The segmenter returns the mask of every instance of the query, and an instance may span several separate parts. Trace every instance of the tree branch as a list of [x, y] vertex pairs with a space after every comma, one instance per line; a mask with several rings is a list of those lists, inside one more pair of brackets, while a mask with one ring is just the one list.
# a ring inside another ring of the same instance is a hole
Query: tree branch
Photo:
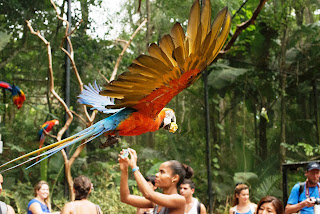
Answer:
[[260, 2], [259, 4], [253, 13], [252, 17], [248, 20], [238, 25], [237, 26], [236, 30], [232, 37], [227, 44], [220, 52], [218, 57], [217, 58], [217, 59], [222, 57], [225, 53], [229, 51], [232, 46], [235, 42], [238, 37], [241, 33], [241, 32], [247, 28], [252, 24], [254, 24], [255, 21], [257, 17], [261, 11], [264, 5], [268, 0], [260, 0]]
[[62, 136], [66, 130], [67, 130], [71, 123], [73, 119], [73, 116], [71, 112], [66, 104], [60, 96], [55, 92], [54, 87], [54, 81], [52, 65], [52, 59], [50, 42], [49, 42], [41, 35], [39, 31], [35, 32], [30, 22], [27, 19], [27, 25], [29, 28], [32, 34], [36, 35], [37, 37], [41, 39], [46, 46], [47, 47], [48, 63], [49, 71], [50, 91], [54, 96], [60, 103], [65, 109], [65, 110], [69, 117], [68, 118], [62, 129], [58, 132], [57, 139], [59, 141], [60, 141]]
[[142, 27], [147, 21], [147, 19], [143, 19], [145, 20], [143, 21], [132, 35], [120, 54], [117, 60], [112, 74], [110, 78], [110, 81], [114, 80], [117, 73], [118, 68], [121, 60], [125, 52], [130, 45], [133, 39], [140, 30]]

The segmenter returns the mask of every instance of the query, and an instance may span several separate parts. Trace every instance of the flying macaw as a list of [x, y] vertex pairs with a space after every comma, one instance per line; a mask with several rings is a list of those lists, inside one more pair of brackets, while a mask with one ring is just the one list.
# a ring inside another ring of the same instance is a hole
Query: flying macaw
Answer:
[[[175, 24], [172, 29], [170, 35], [163, 36], [159, 42], [159, 45], [151, 44], [148, 49], [149, 55], [141, 55], [133, 61], [129, 68], [129, 72], [124, 72], [115, 80], [111, 82], [102, 90], [97, 84], [86, 86], [79, 96], [79, 102], [99, 111], [112, 115], [96, 123], [82, 131], [72, 136], [22, 156], [3, 164], [0, 168], [8, 164], [45, 150], [40, 156], [47, 155], [43, 159], [52, 155], [66, 147], [83, 140], [86, 143], [104, 134], [108, 137], [107, 144], [112, 144], [118, 136], [132, 136], [155, 131], [161, 128], [165, 128], [173, 132], [177, 129], [175, 115], [173, 110], [165, 107], [170, 100], [184, 89], [188, 87], [192, 84], [199, 78], [201, 73], [207, 66], [211, 64], [221, 49], [226, 40], [230, 29], [231, 17], [227, 8], [222, 9], [211, 25], [211, 6], [209, 0], [205, 0], [201, 13], [200, 8], [199, 0], [195, 0], [193, 4], [190, 13], [186, 36], [179, 22]], [[33, 160], [39, 156], [37, 156], [28, 159], [28, 160], [7, 170]]]
[[41, 128], [38, 133], [40, 143], [39, 141], [39, 149], [41, 149], [43, 144], [45, 140], [45, 136], [52, 130], [54, 125], [58, 125], [59, 124], [59, 120], [53, 119], [55, 120], [48, 121], [44, 123], [41, 127]]
[[13, 102], [17, 107], [19, 110], [22, 107], [23, 103], [26, 99], [24, 92], [17, 86], [16, 85], [12, 85], [8, 83], [1, 81], [0, 82], [0, 87], [9, 90], [12, 94], [12, 98]]

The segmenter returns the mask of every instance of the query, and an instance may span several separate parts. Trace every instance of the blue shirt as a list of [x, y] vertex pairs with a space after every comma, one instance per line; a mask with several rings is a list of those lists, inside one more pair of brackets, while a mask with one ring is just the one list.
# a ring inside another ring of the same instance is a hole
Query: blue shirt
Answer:
[[253, 213], [250, 209], [248, 212], [244, 213], [237, 213], [239, 212], [235, 211], [235, 214], [253, 214]]
[[[300, 183], [297, 183], [292, 189], [288, 200], [287, 203], [288, 204], [293, 204], [291, 205], [298, 204], [298, 203], [307, 199], [306, 194], [306, 185], [304, 185], [304, 189], [302, 193], [299, 193]], [[309, 197], [320, 198], [319, 193], [319, 188], [318, 190], [319, 182], [318, 185], [314, 187], [309, 187]], [[313, 206], [311, 207], [305, 207], [300, 210], [300, 213], [303, 214], [314, 214], [314, 208]], [[300, 196], [298, 195], [300, 194]]]
[[35, 203], [39, 203], [43, 212], [46, 213], [50, 213], [50, 211], [46, 204], [41, 203], [41, 202], [34, 198], [35, 199], [33, 199], [28, 203], [27, 214], [33, 214], [29, 209], [31, 205], [31, 204]]
[[252, 203], [249, 204], [250, 210], [249, 211], [245, 213], [241, 213], [237, 211], [237, 204], [234, 208], [234, 214], [254, 214], [255, 213], [255, 209]]

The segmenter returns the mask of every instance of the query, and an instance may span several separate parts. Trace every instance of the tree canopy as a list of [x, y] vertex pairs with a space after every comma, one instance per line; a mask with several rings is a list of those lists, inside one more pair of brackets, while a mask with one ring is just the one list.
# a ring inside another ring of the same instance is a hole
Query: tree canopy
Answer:
[[[210, 139], [212, 157], [213, 203], [214, 213], [228, 213], [235, 184], [240, 181], [250, 185], [251, 201], [258, 202], [262, 196], [273, 195], [282, 198], [281, 173], [281, 164], [286, 163], [318, 159], [320, 154], [319, 75], [320, 38], [319, 1], [309, 0], [268, 0], [252, 24], [244, 29], [230, 47], [208, 69], [210, 124]], [[65, 46], [66, 23], [56, 17], [56, 12], [50, 1], [7, 0], [0, 2], [0, 81], [18, 85], [26, 95], [27, 99], [20, 111], [14, 106], [8, 91], [0, 90], [0, 138], [4, 146], [0, 164], [33, 150], [39, 146], [37, 135], [41, 125], [48, 120], [59, 119], [61, 124], [53, 129], [52, 136], [47, 136], [45, 144], [54, 143], [65, 121], [65, 110], [50, 91], [50, 74], [46, 47], [38, 37], [31, 33], [25, 20], [29, 20], [34, 30], [39, 32], [50, 43], [52, 56], [52, 67], [55, 91], [64, 99], [65, 75], [64, 69], [66, 54], [59, 48]], [[102, 149], [98, 146], [106, 141], [104, 137], [97, 138], [83, 148], [72, 164], [70, 172], [73, 177], [84, 174], [92, 179], [95, 187], [91, 200], [100, 205], [104, 213], [135, 213], [135, 209], [120, 202], [119, 195], [120, 170], [117, 161], [117, 156], [122, 148], [131, 147], [138, 151], [140, 171], [147, 175], [156, 173], [160, 163], [166, 160], [175, 159], [191, 166], [195, 171], [196, 196], [208, 207], [207, 188], [204, 85], [201, 79], [173, 99], [168, 106], [175, 109], [179, 129], [175, 134], [159, 131], [138, 136], [122, 138], [119, 144]], [[147, 20], [132, 40], [117, 68], [117, 75], [126, 71], [132, 60], [147, 50], [148, 44], [155, 42], [168, 33], [175, 22], [180, 22], [185, 31], [192, 0], [141, 0], [141, 7], [138, 11], [139, 1], [125, 0], [118, 13], [122, 30], [116, 39], [99, 38], [90, 33], [98, 30], [92, 28], [94, 8], [103, 5], [101, 0], [74, 0], [72, 4], [71, 40], [76, 67], [83, 84], [95, 82], [101, 85], [110, 79], [118, 58], [134, 32], [143, 21]], [[64, 158], [60, 153], [53, 156], [46, 162], [25, 170], [25, 167], [19, 167], [5, 173], [4, 193], [0, 196], [19, 213], [24, 213], [28, 202], [32, 197], [32, 187], [41, 177], [49, 182], [54, 210], [60, 210], [68, 198], [64, 196]], [[233, 15], [231, 30], [227, 42], [233, 37], [239, 27], [252, 17], [261, 0], [244, 1], [215, 0], [211, 2], [213, 16], [226, 5]], [[75, 114], [69, 128], [71, 135], [106, 116], [96, 113], [94, 121], [82, 120], [87, 116], [76, 100], [80, 90], [78, 78], [71, 72], [70, 110]], [[303, 179], [303, 173], [297, 173], [289, 178], [289, 189], [296, 182]], [[66, 1], [56, 1], [57, 10], [65, 15], [67, 8]], [[110, 32], [114, 27], [107, 15], [103, 18]], [[133, 179], [129, 186], [134, 193], [139, 192]], [[77, 147], [70, 148], [69, 157], [73, 154]], [[92, 110], [86, 109], [92, 116]]]

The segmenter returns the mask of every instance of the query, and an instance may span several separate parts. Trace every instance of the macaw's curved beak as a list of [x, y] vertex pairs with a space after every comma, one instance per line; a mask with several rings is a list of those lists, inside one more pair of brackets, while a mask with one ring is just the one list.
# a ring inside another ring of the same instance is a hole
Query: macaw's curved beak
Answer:
[[169, 132], [173, 132], [172, 133], [176, 132], [177, 128], [178, 130], [178, 126], [175, 122], [171, 122], [170, 125], [170, 127]]
[[168, 131], [173, 133], [178, 129], [178, 125], [174, 122], [172, 122], [162, 127], [163, 129], [168, 130]]

